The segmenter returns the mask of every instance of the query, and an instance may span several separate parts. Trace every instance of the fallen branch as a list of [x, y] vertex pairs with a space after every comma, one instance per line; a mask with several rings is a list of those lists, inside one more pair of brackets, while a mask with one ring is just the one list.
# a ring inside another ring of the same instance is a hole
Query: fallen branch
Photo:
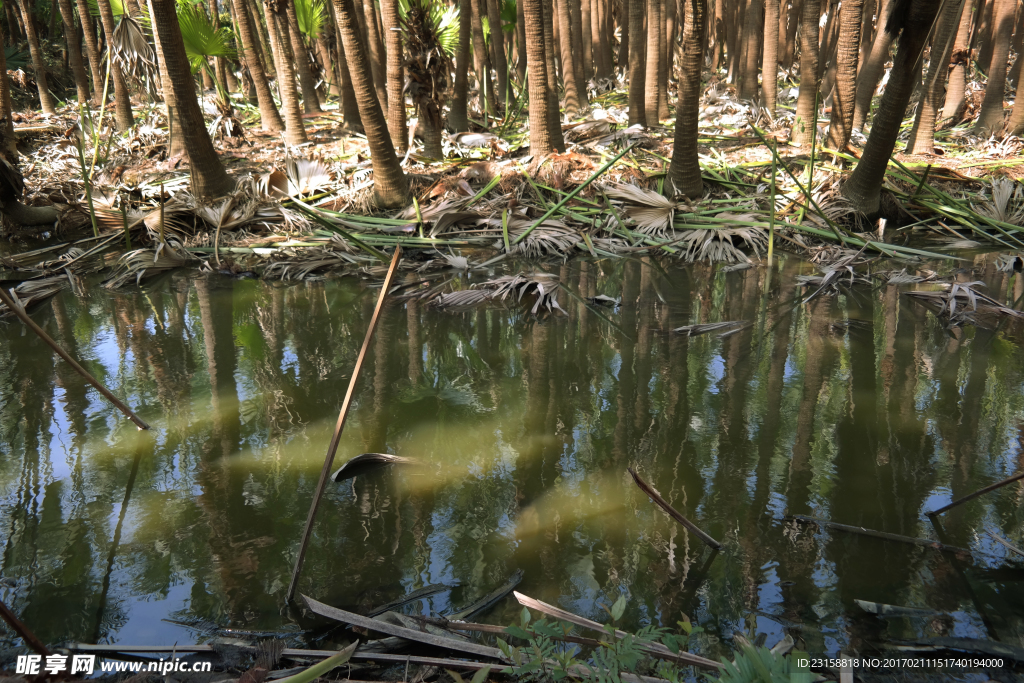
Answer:
[[149, 430], [149, 425], [140, 418], [129, 408], [56, 343], [48, 334], [31, 319], [23, 308], [15, 302], [9, 293], [0, 286], [0, 301], [62, 358], [67, 362], [83, 377], [140, 429]]
[[937, 541], [911, 537], [868, 529], [861, 527], [847, 525], [802, 515], [794, 515], [789, 518], [800, 523], [807, 524], [814, 524], [848, 532], [886, 540], [907, 543], [938, 550], [965, 553], [973, 556], [973, 552], [968, 549], [947, 545]]
[[[595, 631], [606, 633], [605, 626], [599, 623], [514, 591], [515, 598], [524, 606], [538, 611], [554, 618], [574, 624]], [[674, 653], [662, 644], [654, 644], [644, 649], [653, 656], [671, 655], [674, 661], [713, 670], [720, 669], [722, 665], [709, 659], [691, 653], [683, 652]], [[614, 629], [614, 635], [620, 639], [629, 634], [621, 630]]]
[[988, 532], [988, 535], [1008, 549], [1015, 553], [1019, 555], [1024, 556], [1024, 550], [1021, 549], [1011, 544], [1007, 540], [992, 532]]
[[34, 634], [28, 627], [23, 624], [9, 607], [2, 601], [0, 601], [0, 616], [23, 640], [23, 641], [37, 653], [43, 656], [49, 656], [51, 653], [46, 647]]
[[285, 599], [290, 602], [294, 596], [316, 515], [340, 440], [361, 368], [381, 314], [386, 297], [401, 256], [401, 246], [396, 246], [390, 266], [381, 289], [375, 309], [370, 321], [364, 341], [354, 366], [334, 431], [325, 456], [324, 462], [307, 518], [301, 539], [291, 579]]
[[936, 510], [926, 513], [933, 517], [961, 504], [987, 493], [1019, 480], [1024, 479], [1024, 472], [1021, 472], [1008, 478], [985, 487], [958, 499]]
[[367, 617], [336, 608], [330, 606], [303, 595], [303, 598], [314, 613], [342, 622], [351, 624], [364, 628], [413, 641], [477, 656], [486, 657], [504, 661], [501, 651], [495, 648], [474, 643], [462, 642], [454, 639], [438, 636], [388, 623], [377, 619]]
[[720, 543], [701, 530], [684, 516], [676, 510], [667, 502], [648, 484], [641, 478], [633, 468], [628, 468], [628, 471], [639, 488], [651, 498], [653, 502], [663, 509], [667, 514], [701, 539], [706, 544], [710, 547], [719, 551], [722, 547]]

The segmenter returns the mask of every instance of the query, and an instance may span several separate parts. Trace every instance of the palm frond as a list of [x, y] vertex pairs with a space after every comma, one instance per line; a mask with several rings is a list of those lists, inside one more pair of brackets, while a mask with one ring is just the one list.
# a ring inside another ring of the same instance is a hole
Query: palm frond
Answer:
[[308, 36], [311, 40], [317, 38], [324, 24], [326, 17], [326, 10], [324, 0], [295, 0], [295, 7], [300, 31], [303, 35]]
[[152, 78], [157, 70], [155, 52], [149, 42], [140, 23], [128, 15], [124, 15], [115, 28], [111, 45], [111, 56], [113, 60], [121, 65], [122, 70], [127, 77], [140, 81], [147, 77]]
[[187, 57], [193, 72], [199, 72], [208, 57], [223, 57], [234, 60], [237, 54], [232, 46], [231, 31], [225, 27], [214, 29], [213, 24], [202, 7], [196, 5], [180, 4], [178, 8], [178, 19]]

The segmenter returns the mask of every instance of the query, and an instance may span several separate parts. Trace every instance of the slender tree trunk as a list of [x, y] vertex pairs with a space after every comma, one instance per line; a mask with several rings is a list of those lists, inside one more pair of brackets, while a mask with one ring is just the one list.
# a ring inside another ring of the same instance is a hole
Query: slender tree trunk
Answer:
[[644, 82], [644, 108], [645, 118], [644, 125], [648, 127], [658, 126], [659, 101], [658, 97], [659, 93], [658, 83], [660, 72], [660, 61], [661, 53], [659, 41], [659, 34], [663, 32], [662, 0], [647, 0], [647, 20], [648, 24]]
[[[169, 85], [162, 88], [164, 104], [166, 108], [169, 136], [167, 154], [168, 160], [185, 156], [187, 152], [187, 148], [183, 134], [183, 130], [175, 102], [175, 92]], [[165, 63], [160, 34], [154, 30], [153, 35], [159, 72], [162, 84], [168, 84], [170, 76]], [[148, 0], [150, 18], [154, 13], [152, 0]]]
[[[115, 104], [115, 120], [119, 131], [125, 131], [131, 128], [134, 123], [130, 98], [129, 90], [121, 69], [117, 62], [111, 62], [110, 67], [110, 76], [114, 86]], [[113, 13], [108, 0], [98, 0], [98, 3], [103, 31], [108, 46], [110, 45], [115, 27]]]
[[[348, 61], [349, 69], [366, 137], [368, 142], [373, 169], [375, 201], [381, 208], [396, 208], [405, 206], [409, 199], [408, 179], [402, 170], [399, 160], [391, 143], [379, 97], [369, 76], [370, 69], [354, 15], [353, 0], [333, 0], [339, 29]], [[367, 17], [367, 23], [371, 23], [372, 17]]]
[[752, 100], [756, 97], [758, 90], [758, 63], [762, 50], [761, 39], [763, 35], [764, 18], [762, 13], [764, 0], [749, 0], [746, 8], [744, 26], [744, 34], [741, 42], [743, 46], [743, 62], [739, 81], [738, 96], [741, 100]]
[[285, 138], [287, 143], [294, 146], [309, 142], [305, 131], [299, 101], [296, 78], [288, 35], [288, 28], [284, 8], [279, 5], [276, 0], [264, 0], [264, 5], [271, 50], [276, 66], [278, 86], [282, 107], [285, 126]]
[[266, 75], [256, 50], [258, 42], [253, 34], [251, 18], [244, 0], [232, 0], [237, 28], [242, 49], [241, 53], [254, 88], [260, 113], [262, 129], [266, 131], [279, 131], [284, 129], [284, 125], [274, 101]]
[[[16, 17], [19, 11], [12, 6], [14, 3], [8, 0], [4, 0], [3, 4], [8, 26], [9, 27], [11, 44], [13, 45], [18, 43], [24, 32], [19, 30], [20, 20]], [[89, 17], [88, 12], [82, 16]]]
[[2, 24], [0, 24], [0, 154], [12, 165], [16, 166], [19, 160], [19, 155], [16, 144], [13, 123], [13, 109], [10, 88], [10, 80], [7, 75], [6, 56], [4, 50], [7, 46], [4, 37]]
[[628, 96], [629, 112], [628, 119], [629, 125], [646, 124], [645, 101], [645, 81], [644, 28], [645, 0], [629, 0], [629, 27], [632, 38], [630, 47], [629, 62], [629, 89]]
[[[459, 31], [459, 40], [456, 57], [455, 70], [455, 80], [449, 116], [449, 124], [455, 132], [469, 131], [468, 110], [468, 97], [469, 63], [471, 59], [471, 0], [460, 0]], [[525, 57], [523, 61], [525, 69]]]
[[[581, 108], [585, 109], [589, 107], [587, 92], [587, 83], [593, 72], [592, 57], [583, 58], [584, 48], [582, 14], [580, 0], [566, 0], [569, 7], [569, 24], [571, 28], [572, 50], [572, 58], [577, 94], [579, 98]], [[589, 31], [585, 32], [589, 35]]]
[[234, 182], [226, 173], [212, 144], [197, 98], [177, 19], [174, 0], [151, 0], [152, 22], [160, 43], [162, 61], [168, 77], [163, 81], [172, 92], [182, 129], [181, 134], [186, 143], [192, 178], [192, 192], [199, 197], [214, 197], [222, 195], [233, 188]]
[[103, 86], [103, 71], [101, 70], [95, 32], [91, 30], [87, 0], [76, 0], [76, 5], [81, 22], [81, 28], [83, 33], [85, 45], [85, 52], [90, 68], [92, 79], [92, 100], [94, 104], [99, 104]]
[[[719, 70], [721, 63], [725, 58], [725, 52], [727, 40], [724, 8], [725, 0], [711, 0], [714, 4], [714, 16], [713, 20], [714, 42], [711, 50], [710, 63], [710, 69], [713, 74], [717, 74]], [[686, 7], [685, 0], [680, 0], [682, 7]]]
[[1004, 124], [1004, 95], [1006, 80], [1007, 64], [1016, 0], [994, 0], [993, 15], [993, 42], [991, 50], [991, 59], [988, 66], [988, 81], [979, 117], [974, 130], [976, 135], [987, 137], [1001, 130]]
[[[363, 5], [367, 39], [373, 82], [380, 104], [382, 111], [387, 111], [389, 104], [387, 97], [385, 63], [380, 33], [379, 34], [374, 0], [364, 0]], [[351, 60], [349, 60], [351, 69]]]
[[780, 0], [765, 0], [765, 34], [762, 61], [762, 106], [774, 118], [777, 105], [778, 85], [779, 40], [780, 30], [779, 22], [780, 12]]
[[81, 43], [81, 36], [76, 25], [74, 9], [70, 0], [60, 0], [59, 9], [64, 23], [67, 42], [70, 47], [69, 51], [69, 59], [75, 79], [78, 100], [80, 104], [87, 106], [90, 98], [89, 79], [82, 58], [82, 54], [78, 48]]
[[253, 23], [253, 29], [259, 38], [259, 54], [268, 79], [277, 79], [276, 64], [272, 55], [272, 45], [277, 43], [271, 43], [267, 22], [262, 3], [258, 0], [241, 0], [247, 3], [250, 17]]
[[[26, 30], [33, 67], [42, 110], [47, 115], [56, 115], [56, 100], [50, 92], [48, 86], [48, 78], [47, 69], [41, 48], [35, 24], [32, 20], [31, 9], [26, 0], [18, 0], [18, 7], [21, 12]], [[103, 5], [103, 0], [99, 3]]]
[[979, 24], [974, 36], [972, 47], [978, 51], [976, 66], [979, 70], [987, 75], [991, 62], [993, 46], [997, 30], [994, 14], [1000, 0], [982, 0]]
[[508, 78], [508, 64], [505, 51], [504, 40], [504, 33], [501, 27], [501, 21], [498, 0], [480, 0], [486, 3], [488, 14], [488, 19], [491, 30], [491, 43], [494, 48], [495, 59], [493, 63], [497, 76], [497, 99], [501, 101], [507, 112], [514, 100]]
[[873, 21], [876, 8], [876, 0], [864, 0], [864, 6], [862, 12], [861, 34], [860, 34], [861, 40], [858, 63], [858, 75], [863, 70], [863, 66], [869, 55], [873, 34]]
[[744, 28], [747, 0], [732, 0], [726, 7], [726, 36], [728, 48], [727, 53], [727, 81], [732, 84], [737, 84], [740, 76], [744, 42]]
[[818, 68], [818, 47], [820, 8], [819, 0], [805, 0], [800, 29], [800, 44], [801, 48], [800, 65], [800, 82], [795, 121], [792, 134], [792, 140], [802, 146], [810, 146], [817, 131], [817, 108], [816, 103], [818, 88], [817, 80]]
[[517, 61], [516, 65], [519, 82], [525, 85], [525, 80], [527, 73], [526, 38], [525, 27], [524, 10], [522, 1], [516, 1], [517, 13], [516, 35], [517, 49]]
[[894, 17], [879, 32], [902, 29], [890, 78], [876, 114], [863, 155], [841, 191], [853, 204], [855, 208], [869, 216], [876, 215], [879, 208], [880, 194], [885, 172], [894, 149], [899, 132], [921, 65], [921, 56], [940, 4], [929, 0], [911, 0], [900, 7], [905, 13]]
[[[214, 67], [215, 77], [219, 86], [225, 92], [230, 93], [231, 91], [228, 85], [226, 60], [222, 57], [218, 57], [214, 59]], [[220, 19], [217, 4], [217, 0], [209, 0], [208, 10], [211, 18], [211, 22], [214, 30], [220, 29]]]
[[684, 14], [683, 24], [684, 30], [680, 61], [679, 97], [676, 108], [676, 122], [673, 153], [669, 169], [669, 176], [677, 192], [691, 198], [700, 198], [704, 192], [699, 164], [697, 143], [698, 135], [699, 100], [701, 88], [701, 75], [705, 45], [707, 17], [707, 0], [683, 0]]
[[481, 88], [487, 92], [480, 92], [481, 105], [488, 114], [495, 115], [497, 110], [493, 83], [491, 77], [489, 56], [484, 40], [481, 8], [480, 4], [486, 0], [471, 0], [472, 36], [474, 51], [480, 66], [477, 76]]
[[[387, 121], [389, 133], [396, 152], [400, 155], [404, 155], [408, 147], [408, 130], [403, 90], [405, 81], [404, 70], [404, 48], [400, 31], [398, 4], [397, 0], [381, 0], [381, 9], [387, 53], [387, 78], [388, 100]], [[422, 116], [419, 123], [423, 124]], [[441, 158], [442, 154], [435, 158]]]
[[580, 62], [583, 68], [581, 74], [585, 90], [587, 81], [595, 76], [600, 59], [598, 52], [595, 47], [598, 43], [594, 29], [597, 24], [599, 13], [596, 0], [583, 0], [579, 3], [580, 15], [580, 38], [582, 42], [582, 50]]
[[674, 60], [675, 7], [677, 0], [660, 0], [661, 6], [664, 30], [659, 30], [659, 49], [660, 53], [658, 82], [659, 100], [658, 117], [659, 121], [669, 118], [669, 99], [668, 86]]
[[561, 51], [561, 58], [563, 69], [563, 82], [565, 94], [565, 112], [568, 117], [575, 118], [581, 110], [581, 103], [577, 88], [578, 83], [573, 56], [573, 51], [568, 4], [569, 0], [556, 0], [556, 5], [559, 15], [559, 23], [563, 28], [559, 33], [559, 40]]
[[930, 64], [927, 76], [924, 81], [923, 92], [906, 149], [912, 154], [934, 154], [934, 138], [939, 107], [943, 96], [944, 85], [956, 36], [956, 32], [964, 5], [963, 0], [947, 0], [940, 14], [932, 43]]
[[856, 85], [860, 47], [860, 33], [862, 25], [863, 0], [843, 0], [840, 10], [838, 40], [836, 58], [836, 81], [830, 121], [829, 140], [831, 147], [836, 150], [844, 150], [850, 138], [855, 107]]
[[298, 23], [297, 14], [293, 0], [277, 0], [283, 5], [285, 12], [278, 16], [287, 23], [287, 35], [290, 40], [292, 52], [302, 94], [303, 108], [306, 114], [317, 114], [322, 112], [314, 78], [311, 71], [308, 53]]
[[[618, 68], [626, 76], [629, 72], [630, 56], [632, 48], [630, 37], [630, 18], [633, 12], [633, 4], [634, 0], [620, 0], [620, 5], [621, 11], [619, 15], [620, 35], [620, 41], [617, 59]], [[644, 0], [637, 0], [636, 1], [641, 2]]]
[[[1019, 137], [1024, 136], [1024, 78], [1020, 78], [1018, 82], [1015, 94], [1015, 99], [1013, 108], [1006, 130], [1007, 134]], [[1021, 60], [1024, 56], [1018, 55], [1018, 60]]]
[[544, 24], [545, 39], [544, 46], [546, 58], [545, 66], [547, 70], [547, 95], [548, 117], [552, 140], [556, 150], [560, 152], [564, 151], [564, 140], [561, 130], [561, 119], [559, 111], [559, 100], [557, 94], [557, 82], [555, 72], [555, 61], [556, 45], [554, 37], [554, 13], [553, 0], [543, 0]]
[[558, 149], [560, 141], [556, 141], [555, 136], [561, 138], [561, 130], [551, 131], [548, 107], [548, 72], [545, 64], [546, 56], [543, 0], [523, 0], [525, 40], [528, 74], [530, 145], [532, 155], [538, 159]]
[[1011, 52], [1017, 56], [1007, 76], [1007, 84], [1014, 89], [1017, 85], [1019, 76], [1024, 60], [1021, 55], [1024, 53], [1024, 5], [1018, 5], [1014, 31], [1011, 46]]
[[800, 18], [803, 14], [803, 7], [805, 0], [794, 0], [789, 15], [789, 19], [786, 34], [786, 47], [784, 53], [783, 63], [788, 71], [792, 72], [796, 64], [796, 38], [800, 23]]
[[882, 0], [881, 10], [878, 15], [878, 26], [868, 59], [860, 70], [857, 86], [853, 129], [862, 130], [871, 108], [871, 104], [874, 94], [882, 75], [894, 37], [884, 28], [894, 5], [894, 0]]

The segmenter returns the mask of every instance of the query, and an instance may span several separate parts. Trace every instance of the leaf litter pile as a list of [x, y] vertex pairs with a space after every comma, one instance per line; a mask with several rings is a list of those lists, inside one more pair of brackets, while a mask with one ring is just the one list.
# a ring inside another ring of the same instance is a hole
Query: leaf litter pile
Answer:
[[[213, 203], [200, 203], [187, 191], [189, 177], [182, 158], [167, 158], [168, 138], [164, 115], [153, 105], [128, 134], [115, 134], [111, 115], [85, 111], [84, 123], [72, 106], [42, 122], [18, 115], [28, 205], [54, 207], [60, 216], [54, 228], [39, 234], [4, 225], [9, 245], [0, 255], [0, 278], [21, 304], [30, 306], [66, 288], [80, 294], [92, 282], [113, 289], [135, 286], [172, 269], [187, 268], [233, 276], [302, 281], [348, 275], [382, 279], [390, 249], [400, 243], [406, 252], [400, 267], [410, 274], [393, 293], [454, 310], [490, 303], [526, 303], [535, 315], [560, 314], [552, 266], [575, 256], [616, 259], [646, 254], [685, 261], [722, 261], [739, 270], [757, 264], [775, 248], [800, 253], [819, 265], [823, 274], [803, 279], [809, 298], [870, 282], [862, 267], [883, 257], [887, 270], [874, 276], [891, 284], [943, 285], [918, 274], [924, 262], [952, 258], [951, 251], [981, 247], [1002, 249], [1010, 272], [1023, 265], [1024, 185], [1014, 179], [1021, 145], [1015, 138], [985, 141], [970, 136], [970, 119], [940, 134], [943, 157], [895, 156], [889, 168], [882, 200], [889, 219], [869, 222], [853, 211], [836, 189], [856, 158], [826, 149], [814, 158], [766, 145], [767, 139], [784, 139], [785, 114], [770, 122], [713, 83], [702, 100], [700, 149], [706, 192], [699, 202], [669, 195], [666, 172], [672, 149], [673, 121], [657, 128], [627, 127], [624, 88], [594, 94], [592, 110], [582, 119], [563, 124], [567, 153], [530, 157], [525, 122], [514, 116], [489, 130], [446, 134], [441, 162], [424, 157], [415, 146], [403, 162], [414, 186], [414, 204], [395, 214], [380, 214], [371, 207], [372, 174], [364, 137], [348, 132], [332, 110], [306, 121], [311, 145], [289, 148], [277, 137], [224, 119], [212, 105], [207, 111], [218, 150], [238, 182], [234, 194]], [[914, 296], [953, 325], [1016, 314], [1016, 302], [998, 302], [966, 280]], [[459, 273], [483, 278], [467, 290]], [[239, 117], [245, 119], [246, 103], [238, 101]]]

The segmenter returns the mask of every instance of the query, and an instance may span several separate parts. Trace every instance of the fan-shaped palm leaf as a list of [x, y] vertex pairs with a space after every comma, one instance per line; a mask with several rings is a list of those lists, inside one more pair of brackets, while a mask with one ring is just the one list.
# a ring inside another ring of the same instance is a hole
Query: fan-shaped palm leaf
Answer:
[[[112, 12], [115, 19], [128, 14], [124, 0], [109, 0]], [[100, 17], [100, 12], [98, 2], [98, 0], [87, 0], [87, 5], [91, 16], [96, 18]]]
[[326, 17], [324, 0], [295, 0], [295, 6], [300, 32], [311, 39], [315, 39], [319, 34], [323, 26]]
[[125, 75], [132, 78], [140, 80], [147, 76], [151, 77], [156, 73], [157, 67], [155, 59], [155, 53], [147, 38], [140, 22], [127, 15], [123, 15], [115, 29], [111, 43], [111, 57], [120, 64]]
[[178, 19], [187, 57], [194, 73], [208, 64], [207, 59], [211, 57], [224, 57], [228, 59], [236, 59], [231, 32], [226, 26], [216, 29], [202, 8], [196, 5], [180, 4], [178, 10]]

